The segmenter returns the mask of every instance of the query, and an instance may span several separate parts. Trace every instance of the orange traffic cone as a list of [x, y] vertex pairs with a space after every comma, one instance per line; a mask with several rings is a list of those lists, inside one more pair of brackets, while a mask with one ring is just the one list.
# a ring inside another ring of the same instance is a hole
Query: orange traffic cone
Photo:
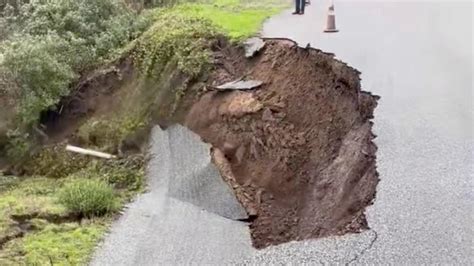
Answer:
[[335, 13], [334, 9], [334, 5], [332, 2], [328, 9], [327, 19], [327, 23], [326, 28], [324, 31], [324, 32], [329, 33], [339, 32], [338, 31], [336, 28]]

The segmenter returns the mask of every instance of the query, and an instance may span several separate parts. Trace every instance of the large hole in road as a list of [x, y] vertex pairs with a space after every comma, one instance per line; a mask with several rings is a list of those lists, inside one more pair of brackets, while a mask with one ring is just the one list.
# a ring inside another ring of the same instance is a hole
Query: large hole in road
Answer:
[[335, 59], [333, 55], [311, 48], [300, 48], [290, 40], [266, 40], [266, 46], [252, 59], [245, 59], [243, 51], [236, 53], [231, 51], [216, 57], [217, 67], [209, 79], [216, 85], [240, 78], [264, 82], [259, 87], [248, 90], [212, 90], [202, 95], [187, 114], [185, 125], [201, 136], [203, 140], [213, 146], [213, 159], [225, 180], [231, 185], [238, 199], [251, 217], [250, 228], [254, 247], [261, 248], [290, 241], [356, 232], [369, 228], [364, 213], [365, 208], [373, 202], [378, 181], [375, 163], [376, 146], [372, 143], [375, 136], [371, 133], [373, 112], [379, 98], [361, 90], [358, 71]]

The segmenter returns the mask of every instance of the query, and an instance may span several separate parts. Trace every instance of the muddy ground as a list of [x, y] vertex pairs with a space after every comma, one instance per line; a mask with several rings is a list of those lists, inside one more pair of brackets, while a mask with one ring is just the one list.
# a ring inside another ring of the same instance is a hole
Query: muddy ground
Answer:
[[228, 91], [224, 92], [212, 90], [202, 95], [192, 107], [184, 124], [201, 136], [204, 141], [212, 144], [214, 161], [219, 167], [223, 176], [233, 186], [238, 198], [252, 217], [250, 226], [252, 239], [255, 247], [260, 248], [289, 241], [329, 236], [361, 231], [369, 228], [363, 211], [374, 199], [378, 177], [375, 165], [376, 147], [372, 141], [375, 136], [371, 133], [373, 112], [379, 98], [361, 90], [358, 71], [318, 50], [300, 48], [289, 40], [267, 40], [265, 48], [254, 58], [247, 60], [239, 53], [224, 51], [216, 55], [217, 68], [211, 76], [212, 86], [241, 77], [263, 81], [264, 85], [260, 88], [248, 91]]

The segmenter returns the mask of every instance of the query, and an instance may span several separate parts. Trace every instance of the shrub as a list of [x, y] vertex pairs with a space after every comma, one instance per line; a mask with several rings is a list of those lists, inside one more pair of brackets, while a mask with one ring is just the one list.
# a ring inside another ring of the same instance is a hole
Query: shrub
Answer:
[[73, 181], [62, 188], [59, 193], [59, 202], [65, 206], [70, 212], [86, 217], [101, 216], [114, 211], [118, 208], [118, 201], [112, 188], [104, 181], [91, 179], [79, 179]]
[[37, 121], [40, 112], [57, 103], [61, 97], [68, 94], [68, 88], [69, 84], [76, 76], [68, 63], [68, 54], [72, 49], [68, 43], [55, 34], [51, 34], [44, 36], [18, 36], [5, 42], [0, 48], [0, 54], [3, 54], [3, 59], [0, 63], [4, 72], [5, 70], [20, 86], [12, 88], [6, 88], [6, 90], [18, 89], [20, 97], [20, 119], [23, 125], [27, 125]]
[[135, 11], [129, 8], [120, 0], [72, 0], [50, 1], [32, 0], [27, 3], [22, 5], [18, 12], [10, 20], [16, 28], [16, 31], [25, 34], [40, 35], [44, 35], [50, 32], [55, 32], [63, 38], [68, 39], [72, 37], [85, 40], [85, 46], [98, 46], [102, 48], [97, 51], [99, 57], [107, 53], [106, 47], [113, 49], [129, 41], [135, 32], [135, 21], [138, 15]]

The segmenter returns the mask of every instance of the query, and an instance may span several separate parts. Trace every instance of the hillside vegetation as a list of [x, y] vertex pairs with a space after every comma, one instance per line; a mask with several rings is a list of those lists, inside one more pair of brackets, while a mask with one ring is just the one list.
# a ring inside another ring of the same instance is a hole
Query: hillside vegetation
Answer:
[[[282, 10], [286, 5], [284, 0], [251, 1], [247, 0], [187, 1], [151, 0], [147, 1], [95, 0], [42, 0], [18, 1], [8, 0], [0, 3], [0, 265], [41, 265], [46, 264], [71, 265], [86, 264], [97, 243], [124, 204], [144, 189], [144, 167], [146, 160], [143, 147], [149, 127], [155, 117], [177, 110], [178, 104], [192, 84], [198, 82], [213, 66], [209, 50], [216, 39], [224, 38], [237, 43], [257, 33], [266, 18]], [[101, 160], [69, 153], [64, 150], [66, 142], [119, 155], [117, 160]], [[87, 110], [80, 117], [66, 115], [75, 113], [67, 103], [89, 101]], [[48, 124], [51, 113], [58, 116], [61, 123], [67, 122], [60, 132], [55, 132]], [[103, 78], [114, 93], [102, 93], [103, 86], [95, 87]], [[130, 142], [138, 142], [139, 149], [130, 149]], [[88, 97], [77, 94], [87, 87]]]

